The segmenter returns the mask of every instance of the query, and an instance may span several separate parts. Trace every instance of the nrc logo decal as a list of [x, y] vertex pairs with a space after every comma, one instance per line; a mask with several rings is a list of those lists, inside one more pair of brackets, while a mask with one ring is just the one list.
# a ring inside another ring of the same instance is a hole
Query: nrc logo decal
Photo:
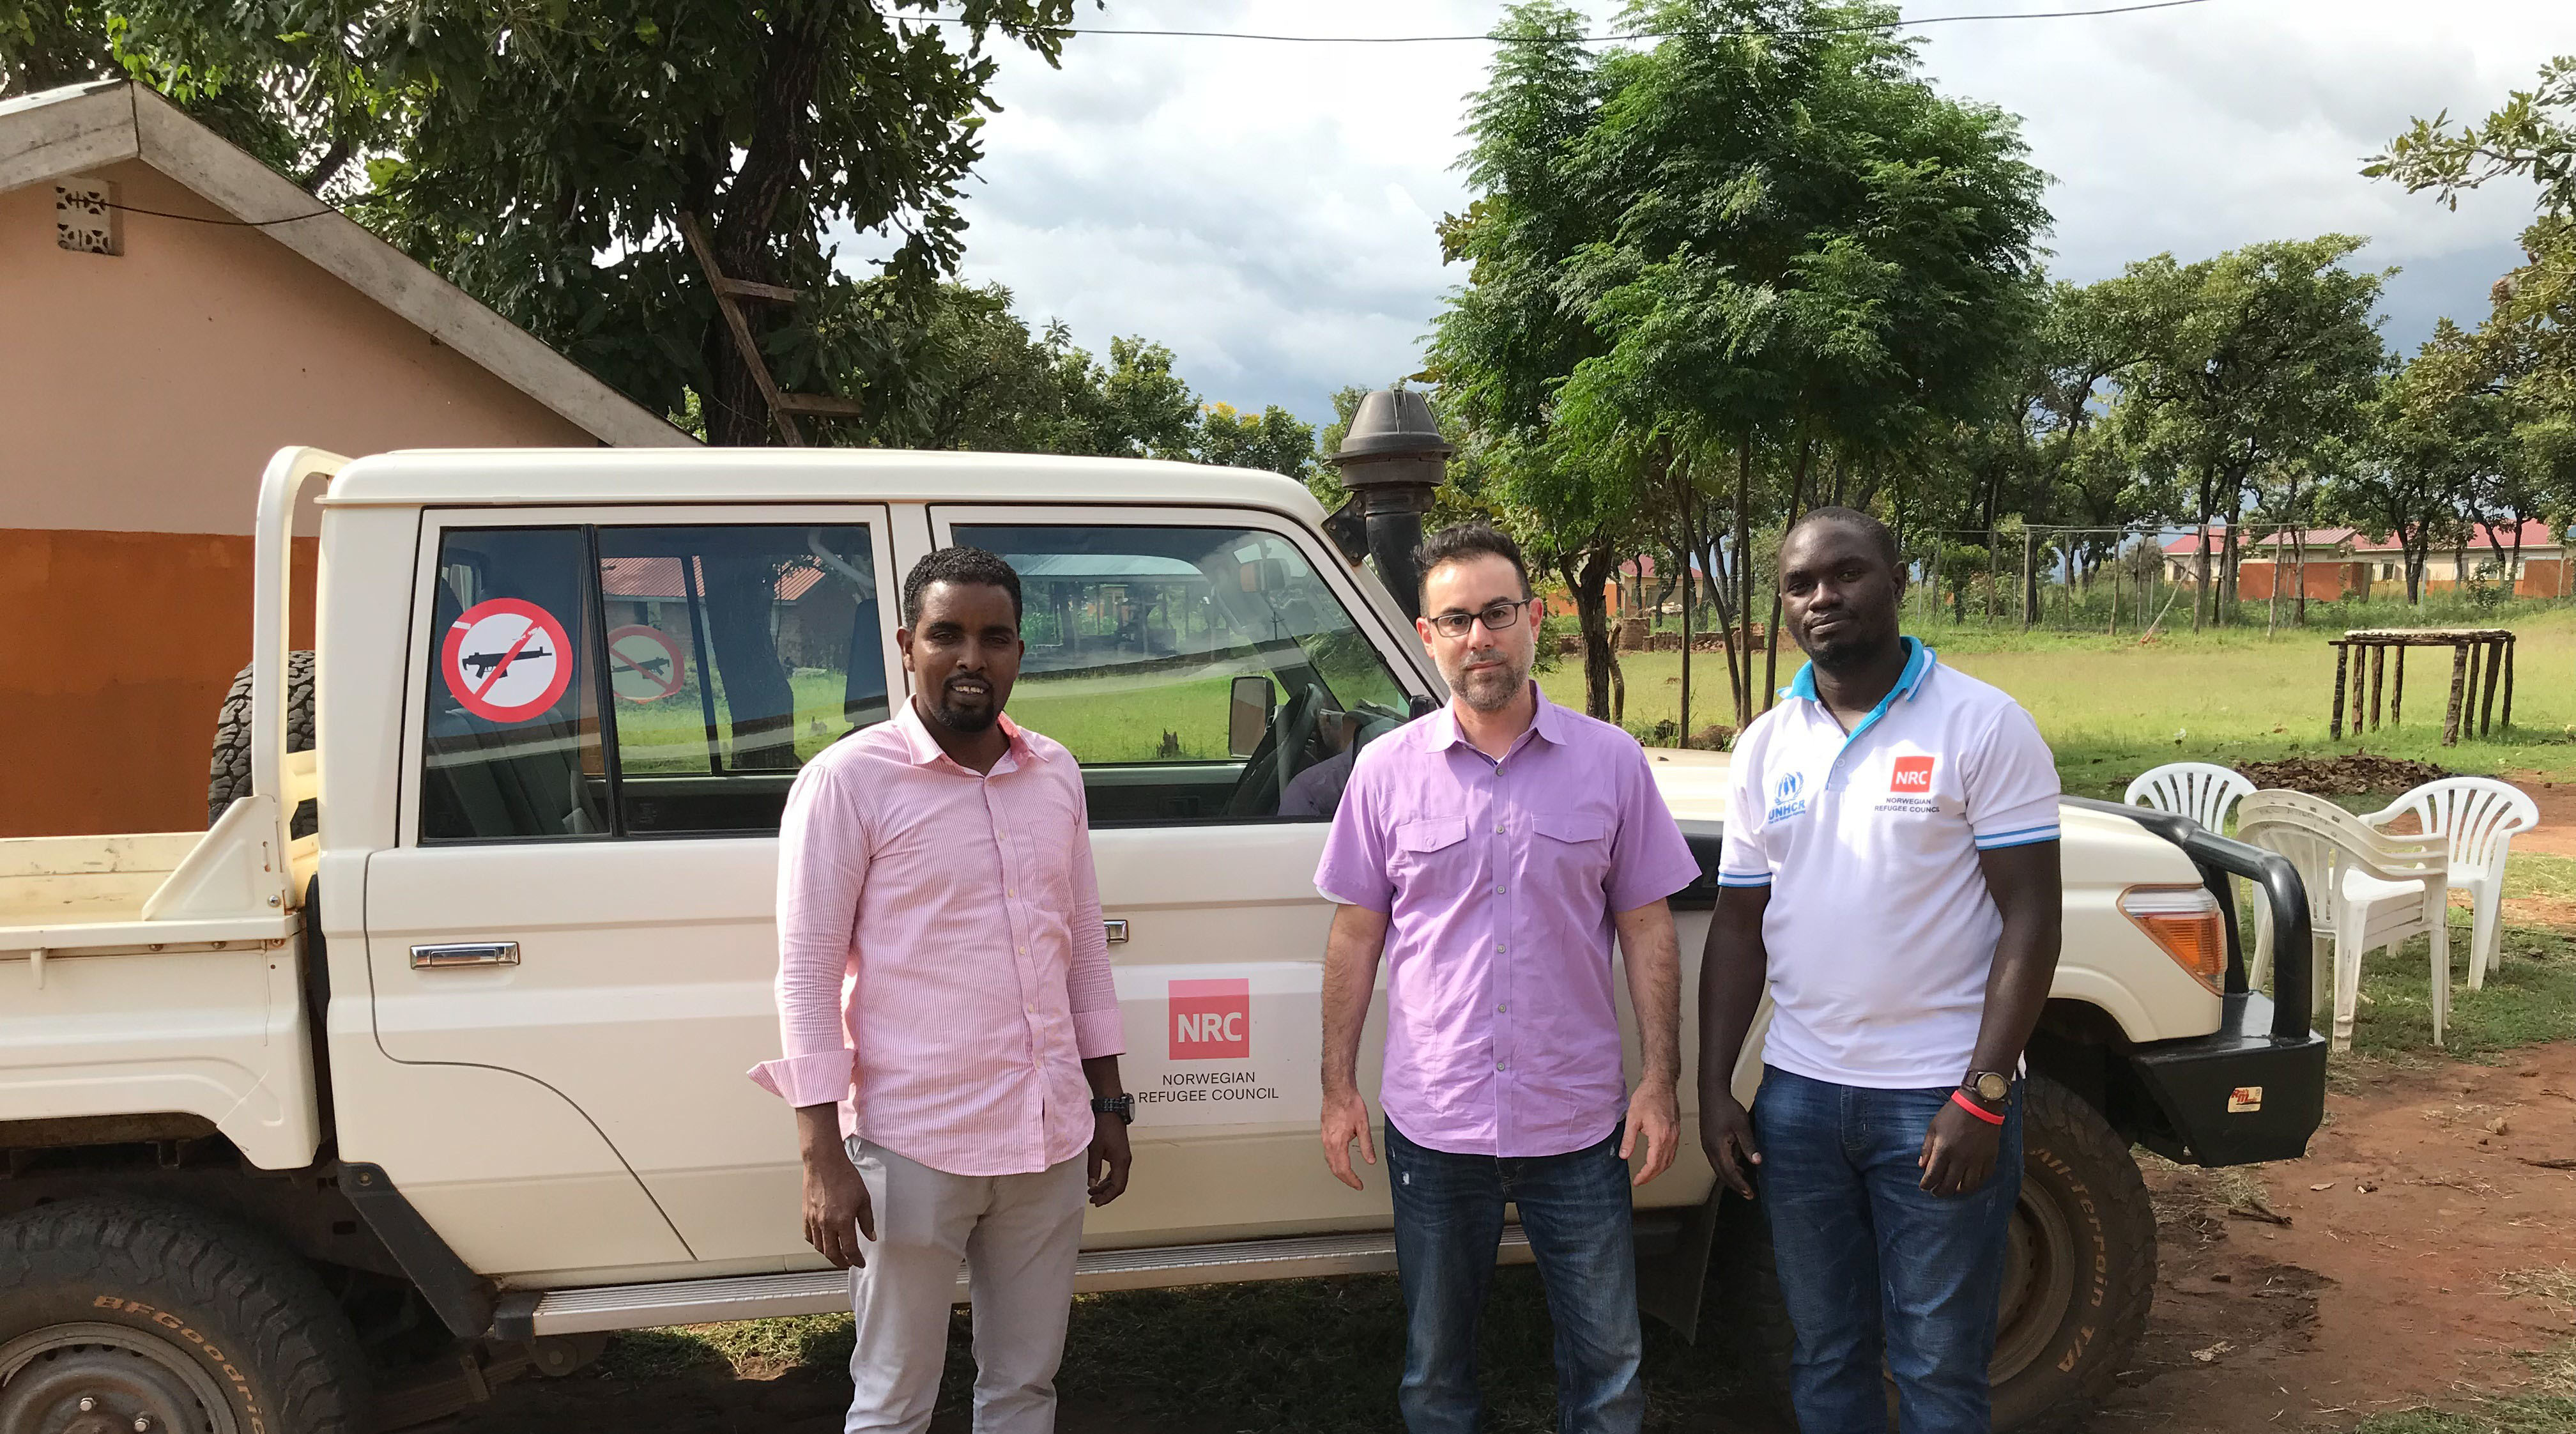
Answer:
[[1936, 759], [1932, 756], [1900, 756], [1894, 759], [1889, 791], [1893, 793], [1915, 795], [1929, 795], [1932, 790], [1932, 778]]
[[1171, 980], [1168, 984], [1169, 1059], [1175, 1060], [1245, 1059], [1250, 1057], [1250, 982], [1248, 978]]

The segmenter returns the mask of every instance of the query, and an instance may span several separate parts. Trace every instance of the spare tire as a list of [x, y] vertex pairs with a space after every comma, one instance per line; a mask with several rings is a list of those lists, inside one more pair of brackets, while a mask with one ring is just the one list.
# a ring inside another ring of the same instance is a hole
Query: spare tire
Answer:
[[[211, 757], [208, 796], [208, 823], [210, 827], [236, 800], [253, 792], [252, 766], [253, 668], [245, 667], [237, 674], [220, 709]], [[290, 751], [311, 751], [315, 745], [314, 708], [314, 653], [308, 649], [288, 653], [286, 722]], [[317, 830], [316, 804], [309, 800], [298, 805], [290, 835], [303, 838]]]

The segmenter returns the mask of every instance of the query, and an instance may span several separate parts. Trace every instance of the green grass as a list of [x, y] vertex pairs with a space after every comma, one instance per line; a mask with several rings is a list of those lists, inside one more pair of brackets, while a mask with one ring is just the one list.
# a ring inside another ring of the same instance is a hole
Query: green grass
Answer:
[[2421, 1409], [2373, 1415], [2354, 1426], [2353, 1434], [2576, 1434], [2576, 1397], [2527, 1395], [2485, 1399], [2468, 1410], [2450, 1411]]
[[[2055, 750], [2070, 793], [2115, 796], [2139, 770], [2181, 758], [2229, 763], [2362, 750], [2429, 761], [2460, 771], [2534, 770], [2576, 778], [2576, 687], [2564, 675], [2576, 666], [2576, 607], [2508, 612], [2489, 622], [2513, 626], [2519, 635], [2513, 729], [2443, 749], [2438, 740], [2448, 681], [2448, 651], [2422, 648], [2409, 655], [2404, 723], [2332, 742], [2328, 735], [2335, 655], [2325, 640], [2343, 626], [2286, 629], [2268, 638], [2259, 628], [2165, 633], [2144, 646], [2133, 637], [1931, 624], [1910, 628], [1940, 651], [1943, 662], [2004, 688], [2031, 710]], [[1677, 719], [1681, 653], [1624, 653], [1627, 694], [1624, 722], [1634, 731]], [[1723, 655], [1697, 652], [1691, 656], [1693, 728], [1732, 719]], [[1551, 700], [1581, 702], [1582, 664], [1569, 656], [1540, 678]], [[1784, 686], [1802, 660], [1792, 648], [1781, 653], [1777, 681]], [[2388, 613], [2372, 612], [2373, 623], [2394, 622]]]
[[[2429, 938], [2415, 937], [2394, 952], [2383, 950], [2365, 958], [2353, 1034], [2353, 1053], [2364, 1058], [2448, 1058], [2478, 1060], [2521, 1048], [2576, 1036], [2576, 933], [2516, 923], [2508, 910], [2502, 940], [2502, 965], [2477, 992], [2467, 988], [2470, 912], [2454, 907], [2450, 929], [2451, 1001], [2444, 1048], [2431, 1045]], [[2506, 885], [2509, 896], [2576, 894], [2576, 859], [2528, 854], [2511, 857]], [[2319, 1029], [2326, 1029], [2328, 1017], [2319, 1016]]]

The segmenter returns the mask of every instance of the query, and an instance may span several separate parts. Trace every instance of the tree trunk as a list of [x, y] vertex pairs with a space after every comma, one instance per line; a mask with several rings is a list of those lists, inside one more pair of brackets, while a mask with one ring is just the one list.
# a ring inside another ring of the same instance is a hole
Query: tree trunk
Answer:
[[1605, 544], [1597, 542], [1585, 546], [1578, 561], [1560, 561], [1559, 570], [1573, 596], [1583, 650], [1585, 677], [1585, 712], [1598, 720], [1612, 720], [1611, 688], [1615, 659], [1610, 638], [1608, 606], [1603, 590], [1617, 562]]
[[[1753, 436], [1749, 430], [1741, 439], [1735, 498], [1734, 547], [1735, 576], [1740, 596], [1735, 608], [1748, 625], [1753, 608], [1753, 578], [1751, 557], [1749, 507], [1750, 471], [1753, 459]], [[1738, 690], [1737, 726], [1740, 731], [1750, 724], [1753, 713], [1753, 695], [1750, 681], [1751, 655], [1749, 644], [1743, 656], [1744, 684]]]
[[2210, 591], [2210, 540], [2209, 533], [2214, 493], [2214, 478], [2204, 471], [2201, 480], [2199, 495], [2199, 518], [2195, 558], [2195, 599], [2193, 631], [2201, 631], [2208, 620]]

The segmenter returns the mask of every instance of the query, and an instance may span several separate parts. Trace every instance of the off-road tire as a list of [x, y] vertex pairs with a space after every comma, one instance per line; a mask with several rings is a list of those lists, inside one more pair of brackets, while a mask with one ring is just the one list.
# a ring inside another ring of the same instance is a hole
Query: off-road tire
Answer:
[[[2129, 1146], [2088, 1103], [2044, 1076], [2026, 1080], [2023, 1095], [2024, 1172], [2003, 1296], [1993, 1390], [1993, 1427], [1997, 1432], [2029, 1427], [2059, 1407], [2105, 1393], [2144, 1331], [2153, 1298], [2157, 1272], [2156, 1220]], [[1768, 1226], [1758, 1209], [1730, 1199], [1723, 1204], [1709, 1288], [1726, 1312], [1701, 1335], [1725, 1340], [1751, 1391], [1778, 1409], [1787, 1409], [1792, 1334], [1780, 1298]]]
[[186, 1428], [274, 1434], [358, 1434], [368, 1427], [368, 1369], [350, 1324], [312, 1269], [255, 1231], [180, 1205], [128, 1199], [84, 1199], [41, 1206], [0, 1222], [0, 1411], [23, 1379], [76, 1385], [118, 1387], [119, 1371], [159, 1362], [152, 1374], [168, 1387], [171, 1371], [193, 1389], [209, 1395]]
[[[253, 669], [247, 666], [237, 674], [220, 709], [211, 757], [208, 796], [208, 821], [210, 826], [239, 798], [252, 792], [252, 759]], [[315, 746], [314, 709], [314, 653], [308, 649], [288, 653], [286, 720], [290, 751], [309, 751]], [[314, 802], [300, 803], [290, 833], [298, 838], [315, 833], [317, 818]]]

